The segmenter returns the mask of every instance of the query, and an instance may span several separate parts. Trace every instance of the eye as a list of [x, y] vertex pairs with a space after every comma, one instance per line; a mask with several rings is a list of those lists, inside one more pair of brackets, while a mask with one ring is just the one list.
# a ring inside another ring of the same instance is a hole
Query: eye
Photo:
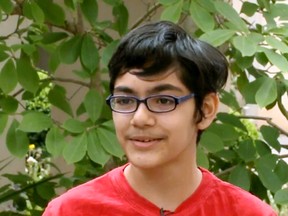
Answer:
[[115, 98], [115, 104], [120, 105], [127, 105], [135, 103], [135, 99], [134, 98], [124, 97], [118, 97], [120, 98]]
[[161, 96], [156, 98], [158, 99], [156, 100], [158, 104], [167, 105], [174, 104], [175, 102], [173, 98], [165, 96]]

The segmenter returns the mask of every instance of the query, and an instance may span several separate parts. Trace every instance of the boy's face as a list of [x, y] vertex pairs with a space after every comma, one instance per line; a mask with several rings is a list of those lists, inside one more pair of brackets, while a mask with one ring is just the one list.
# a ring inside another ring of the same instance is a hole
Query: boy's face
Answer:
[[[133, 113], [125, 114], [113, 112], [113, 118], [118, 139], [128, 158], [131, 164], [139, 168], [146, 168], [150, 169], [171, 164], [177, 165], [181, 161], [185, 163], [195, 160], [196, 139], [198, 129], [203, 129], [209, 125], [211, 121], [205, 123], [201, 122], [197, 124], [194, 116], [195, 108], [195, 104], [194, 97], [182, 103], [177, 105], [176, 109], [170, 112], [162, 113], [154, 113], [148, 110], [144, 103], [140, 103], [138, 109]], [[176, 74], [176, 68], [170, 68], [166, 73], [151, 77], [140, 77], [134, 74], [127, 72], [116, 79], [113, 95], [135, 96], [142, 99], [152, 95], [161, 95], [184, 96], [191, 93], [178, 78]], [[130, 72], [137, 71], [132, 69]]]

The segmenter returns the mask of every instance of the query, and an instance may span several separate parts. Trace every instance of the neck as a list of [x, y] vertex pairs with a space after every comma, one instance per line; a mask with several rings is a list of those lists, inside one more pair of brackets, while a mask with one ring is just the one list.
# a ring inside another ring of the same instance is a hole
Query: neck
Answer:
[[173, 211], [195, 191], [198, 187], [201, 181], [202, 176], [201, 172], [197, 167], [195, 161], [187, 161], [181, 166], [176, 163], [168, 166], [151, 169], [143, 169], [136, 167], [131, 164], [125, 169], [124, 174], [131, 187], [139, 194], [157, 206], [166, 210]]

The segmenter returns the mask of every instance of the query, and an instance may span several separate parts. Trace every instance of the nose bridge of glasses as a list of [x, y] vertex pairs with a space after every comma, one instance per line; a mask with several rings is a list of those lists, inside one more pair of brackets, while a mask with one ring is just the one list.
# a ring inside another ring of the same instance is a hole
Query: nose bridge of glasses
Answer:
[[145, 104], [146, 110], [147, 108], [150, 112], [152, 110], [149, 108], [148, 101], [149, 97], [146, 98], [142, 98], [144, 99], [139, 98], [135, 98], [137, 102], [137, 106], [135, 110], [136, 112], [138, 110], [140, 105], [141, 105], [141, 102], [144, 106]]

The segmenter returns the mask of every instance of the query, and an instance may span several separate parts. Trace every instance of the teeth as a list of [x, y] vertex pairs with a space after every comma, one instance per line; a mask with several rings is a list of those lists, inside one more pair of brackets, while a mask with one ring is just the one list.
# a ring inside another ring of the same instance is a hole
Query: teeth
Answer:
[[146, 139], [144, 140], [137, 140], [135, 141], [144, 142], [149, 142], [154, 141], [150, 139]]

